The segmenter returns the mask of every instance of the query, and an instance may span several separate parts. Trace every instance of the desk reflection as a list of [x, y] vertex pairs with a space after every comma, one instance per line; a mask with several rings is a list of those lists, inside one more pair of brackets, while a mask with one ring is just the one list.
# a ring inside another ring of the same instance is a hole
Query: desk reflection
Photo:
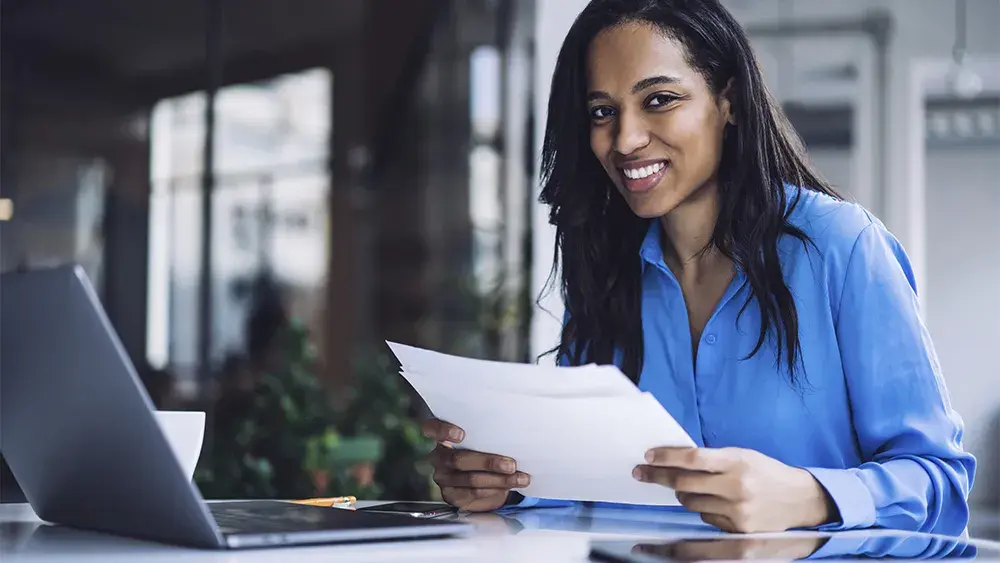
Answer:
[[652, 510], [573, 506], [554, 508], [535, 508], [500, 512], [493, 515], [504, 519], [510, 533], [517, 533], [522, 530], [552, 530], [582, 532], [600, 534], [660, 535], [665, 534], [695, 536], [722, 534], [719, 529], [703, 522], [698, 514], [680, 510]]
[[[0, 525], [0, 554], [20, 554], [43, 553], [50, 556], [77, 554], [84, 552], [103, 552], [109, 554], [135, 554], [146, 553], [153, 546], [161, 545], [140, 540], [62, 526], [40, 523], [5, 522]], [[175, 552], [196, 551], [186, 547], [170, 546]]]
[[931, 559], [972, 559], [980, 555], [996, 558], [1000, 551], [988, 549], [984, 554], [978, 546], [961, 539], [920, 535], [894, 534], [873, 531], [871, 536], [856, 532], [847, 535], [764, 538], [728, 536], [657, 541], [628, 542], [622, 541], [597, 541], [592, 543], [592, 558], [613, 561], [683, 561], [760, 560], [783, 561], [813, 560], [892, 559], [918, 560]]
[[667, 542], [636, 543], [631, 549], [631, 553], [652, 556], [656, 558], [675, 561], [688, 561], [762, 559], [788, 561], [808, 558], [824, 545], [826, 538], [812, 537], [808, 538], [766, 539], [741, 538], [721, 540], [717, 539], [687, 540]]

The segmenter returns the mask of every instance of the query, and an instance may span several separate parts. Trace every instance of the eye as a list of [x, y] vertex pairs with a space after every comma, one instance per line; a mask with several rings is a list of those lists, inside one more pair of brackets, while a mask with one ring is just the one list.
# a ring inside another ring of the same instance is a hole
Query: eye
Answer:
[[609, 118], [614, 116], [615, 112], [613, 108], [606, 106], [594, 106], [596, 107], [591, 107], [589, 111], [591, 119], [596, 120], [600, 120]]
[[646, 106], [652, 108], [662, 107], [670, 104], [679, 99], [680, 97], [665, 93], [658, 93], [650, 96], [646, 102]]

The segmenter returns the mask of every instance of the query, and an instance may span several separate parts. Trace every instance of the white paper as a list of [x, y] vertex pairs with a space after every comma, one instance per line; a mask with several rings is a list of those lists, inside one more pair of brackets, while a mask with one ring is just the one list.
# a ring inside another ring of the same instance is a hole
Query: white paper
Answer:
[[425, 350], [401, 344], [389, 342], [389, 346], [403, 367], [403, 371], [445, 381], [449, 385], [471, 386], [534, 396], [597, 396], [630, 395], [639, 392], [633, 383], [619, 370], [612, 366], [602, 366], [556, 367], [472, 359]]
[[632, 476], [633, 469], [644, 462], [643, 456], [649, 448], [668, 446], [695, 447], [695, 443], [652, 395], [640, 391], [614, 366], [552, 367], [474, 360], [390, 344], [402, 364], [402, 373], [427, 404], [436, 417], [461, 427], [467, 436], [459, 447], [511, 457], [520, 470], [532, 475], [531, 486], [519, 490], [524, 495], [552, 499], [656, 505], [678, 505], [673, 491], [660, 485], [637, 482]]

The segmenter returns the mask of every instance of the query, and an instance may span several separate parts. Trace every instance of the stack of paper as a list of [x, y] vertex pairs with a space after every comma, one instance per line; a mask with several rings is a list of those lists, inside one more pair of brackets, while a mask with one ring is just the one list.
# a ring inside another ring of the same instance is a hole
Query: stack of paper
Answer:
[[632, 469], [643, 463], [647, 449], [665, 446], [695, 447], [694, 441], [652, 395], [640, 391], [620, 370], [612, 366], [554, 367], [479, 360], [457, 357], [391, 342], [387, 343], [402, 365], [401, 373], [425, 401], [435, 417], [463, 428], [467, 437], [458, 447], [510, 457], [516, 461], [518, 469], [531, 475], [531, 485], [518, 491], [527, 496], [554, 499], [653, 505], [678, 505], [673, 491], [663, 486], [635, 481]]

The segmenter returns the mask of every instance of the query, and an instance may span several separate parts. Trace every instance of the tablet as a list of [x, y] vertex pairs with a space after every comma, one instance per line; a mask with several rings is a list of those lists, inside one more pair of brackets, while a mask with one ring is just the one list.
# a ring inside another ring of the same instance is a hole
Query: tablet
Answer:
[[385, 504], [379, 504], [356, 509], [359, 511], [385, 513], [398, 513], [421, 518], [436, 518], [442, 516], [456, 514], [458, 509], [446, 503], [415, 501], [409, 502], [393, 502]]

